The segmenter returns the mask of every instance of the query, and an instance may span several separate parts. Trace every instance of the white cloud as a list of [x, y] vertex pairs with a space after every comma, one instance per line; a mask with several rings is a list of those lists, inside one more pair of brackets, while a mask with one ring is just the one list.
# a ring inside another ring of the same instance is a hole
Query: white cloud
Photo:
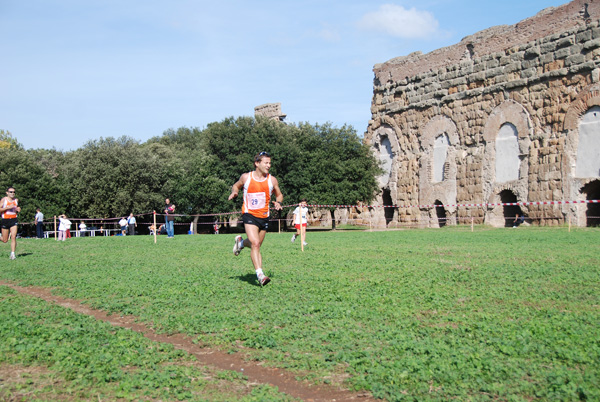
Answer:
[[318, 38], [319, 37], [327, 42], [338, 42], [342, 39], [341, 38], [340, 34], [334, 29], [328, 27], [324, 27], [318, 34]]
[[381, 32], [392, 36], [404, 38], [427, 38], [437, 32], [439, 24], [431, 12], [424, 11], [420, 11], [414, 8], [406, 9], [401, 6], [390, 4], [384, 4], [376, 11], [365, 14], [357, 24], [362, 29]]

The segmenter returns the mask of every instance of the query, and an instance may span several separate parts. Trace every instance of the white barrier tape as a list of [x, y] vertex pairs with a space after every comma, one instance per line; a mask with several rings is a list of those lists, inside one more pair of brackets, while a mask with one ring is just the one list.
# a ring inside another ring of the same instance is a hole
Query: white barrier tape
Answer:
[[[540, 205], [553, 205], [576, 204], [599, 204], [600, 200], [584, 200], [580, 201], [549, 201], [527, 202], [505, 203], [490, 203], [468, 204], [409, 205], [342, 205], [320, 204], [307, 205], [307, 207], [322, 208], [425, 208], [448, 207], [478, 207], [501, 206], [517, 206]], [[195, 217], [218, 216], [233, 215], [242, 214], [242, 211], [204, 214], [170, 214], [171, 216], [180, 217]], [[110, 221], [118, 221], [121, 217], [114, 218], [71, 218], [72, 221], [95, 221], [100, 223]], [[140, 216], [149, 215], [163, 216], [167, 215], [151, 212], [148, 213], [134, 214], [134, 216]], [[300, 204], [291, 204], [282, 206], [282, 208], [296, 207]]]
[[444, 204], [422, 205], [322, 205], [318, 204], [312, 205], [307, 205], [308, 207], [325, 208], [425, 208], [448, 207], [478, 207], [501, 206], [516, 206], [539, 205], [554, 205], [573, 204], [600, 203], [600, 200], [584, 200], [580, 201], [551, 201], [529, 202], [501, 203], [491, 203], [469, 204]]

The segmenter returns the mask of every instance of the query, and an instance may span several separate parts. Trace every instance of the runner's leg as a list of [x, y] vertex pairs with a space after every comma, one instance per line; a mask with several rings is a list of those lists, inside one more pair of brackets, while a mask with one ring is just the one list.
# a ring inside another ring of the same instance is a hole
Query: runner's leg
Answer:
[[16, 249], [16, 244], [17, 244], [16, 240], [17, 234], [17, 229], [18, 229], [17, 225], [10, 227], [11, 241], [11, 252], [14, 253], [15, 253]]
[[247, 224], [245, 224], [245, 230], [248, 238], [244, 240], [244, 247], [251, 247], [251, 257], [255, 270], [262, 269], [262, 257], [260, 252], [260, 248], [267, 232], [263, 230], [259, 230], [258, 226]]

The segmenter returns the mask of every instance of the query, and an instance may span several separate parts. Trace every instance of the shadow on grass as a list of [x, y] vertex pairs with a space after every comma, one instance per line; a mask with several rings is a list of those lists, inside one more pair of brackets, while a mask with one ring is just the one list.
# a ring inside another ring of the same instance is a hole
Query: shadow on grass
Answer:
[[234, 276], [230, 277], [230, 279], [238, 279], [238, 280], [246, 282], [252, 285], [260, 287], [256, 274], [249, 273], [244, 275]]
[[30, 252], [25, 252], [27, 253], [17, 253], [16, 256], [19, 257], [24, 257], [29, 256], [34, 254]]
[[[249, 273], [244, 275], [234, 276], [230, 277], [230, 279], [237, 279], [241, 281], [247, 282], [249, 284], [257, 287], [261, 287], [261, 286], [258, 281], [256, 274]], [[271, 278], [273, 277], [269, 275]], [[267, 272], [264, 273], [267, 274]]]

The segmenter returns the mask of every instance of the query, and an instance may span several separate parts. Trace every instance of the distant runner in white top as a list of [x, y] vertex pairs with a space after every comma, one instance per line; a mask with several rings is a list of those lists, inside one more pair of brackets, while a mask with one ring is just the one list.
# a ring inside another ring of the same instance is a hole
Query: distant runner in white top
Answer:
[[[296, 229], [296, 233], [292, 237], [291, 242], [295, 242], [297, 236], [301, 236], [300, 235], [301, 226], [305, 228], [305, 232], [306, 234], [307, 220], [308, 209], [307, 206], [307, 202], [305, 198], [303, 198], [300, 203], [298, 207], [297, 206], [293, 213], [294, 217], [294, 225]], [[306, 240], [303, 245], [307, 245]]]

